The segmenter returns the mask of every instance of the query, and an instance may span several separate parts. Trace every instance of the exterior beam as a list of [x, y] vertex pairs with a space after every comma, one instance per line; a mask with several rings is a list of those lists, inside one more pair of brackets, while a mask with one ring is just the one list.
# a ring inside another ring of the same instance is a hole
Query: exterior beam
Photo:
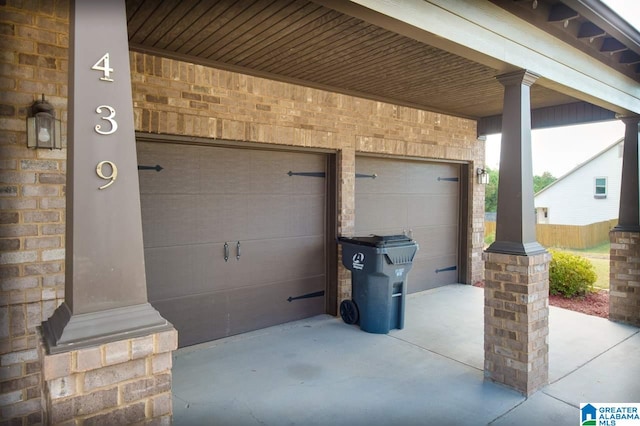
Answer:
[[[552, 106], [535, 109], [531, 110], [531, 123], [532, 129], [539, 129], [544, 128], [557, 127], [582, 123], [589, 123], [616, 120], [616, 113], [591, 104], [583, 102], [577, 102], [575, 103]], [[478, 120], [477, 129], [478, 136], [500, 133], [502, 128], [502, 115], [482, 117]]]
[[486, 250], [489, 252], [511, 254], [525, 256], [543, 253], [546, 251], [536, 240], [531, 141], [530, 87], [537, 79], [537, 75], [524, 70], [496, 77], [505, 86], [501, 148], [500, 175], [498, 194], [496, 241]]
[[541, 77], [537, 84], [576, 98], [622, 114], [640, 113], [640, 94], [638, 82], [616, 71], [589, 55], [563, 43], [550, 34], [526, 22], [491, 2], [452, 1], [448, 0], [407, 0], [391, 2], [387, 0], [314, 0], [315, 2], [387, 29], [490, 67], [504, 73], [527, 68]]

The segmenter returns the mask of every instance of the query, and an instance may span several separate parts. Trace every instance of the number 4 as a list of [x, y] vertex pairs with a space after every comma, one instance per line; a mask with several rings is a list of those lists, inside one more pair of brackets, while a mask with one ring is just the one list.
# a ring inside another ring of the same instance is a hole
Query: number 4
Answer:
[[114, 71], [109, 65], [110, 61], [109, 53], [107, 52], [104, 56], [99, 59], [91, 68], [93, 70], [103, 71], [103, 76], [99, 80], [112, 82], [115, 81], [110, 77], [110, 73]]

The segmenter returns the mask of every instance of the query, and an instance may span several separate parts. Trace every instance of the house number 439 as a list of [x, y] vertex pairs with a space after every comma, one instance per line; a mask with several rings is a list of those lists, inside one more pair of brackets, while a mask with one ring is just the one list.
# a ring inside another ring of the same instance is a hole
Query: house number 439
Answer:
[[[97, 114], [104, 114], [104, 109], [107, 114], [106, 116], [101, 116], [100, 119], [108, 122], [109, 128], [103, 131], [102, 124], [95, 125], [94, 130], [101, 135], [109, 135], [113, 134], [117, 131], [118, 127], [117, 121], [115, 120], [116, 112], [114, 108], [108, 105], [100, 105], [95, 110]], [[96, 175], [101, 179], [109, 182], [99, 187], [100, 190], [106, 189], [116, 181], [118, 173], [117, 166], [111, 161], [100, 161], [96, 167]], [[105, 82], [115, 82], [111, 77], [111, 73], [115, 71], [110, 65], [110, 57], [107, 51], [91, 68], [92, 70], [99, 71], [103, 74], [98, 80]], [[105, 165], [107, 170], [110, 169], [110, 173], [105, 173]]]

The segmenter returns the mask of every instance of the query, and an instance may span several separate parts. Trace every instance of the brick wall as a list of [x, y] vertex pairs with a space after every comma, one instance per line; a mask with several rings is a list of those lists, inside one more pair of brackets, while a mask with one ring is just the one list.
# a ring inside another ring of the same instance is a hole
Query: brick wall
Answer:
[[64, 239], [65, 201], [64, 196], [66, 150], [31, 150], [26, 148], [26, 117], [29, 106], [43, 94], [56, 110], [56, 114], [66, 128], [66, 112], [68, 53], [68, 7], [65, 1], [7, 1], [0, 8], [0, 283], [0, 419], [13, 419], [12, 424], [32, 424], [42, 420], [40, 395], [41, 367], [38, 357], [38, 339], [36, 329], [41, 321], [48, 318], [63, 298], [64, 286]]
[[276, 144], [303, 147], [324, 148], [406, 156], [467, 161], [483, 159], [483, 145], [477, 142], [475, 121], [440, 114], [266, 79], [135, 52], [131, 56], [135, 120], [136, 129], [143, 132]]
[[[135, 122], [136, 129], [141, 132], [190, 136], [204, 138], [201, 143], [216, 143], [216, 139], [334, 150], [338, 153], [338, 232], [346, 236], [353, 232], [355, 216], [354, 191], [355, 156], [359, 153], [375, 153], [387, 155], [460, 161], [469, 162], [468, 223], [468, 270], [465, 279], [469, 284], [482, 280], [483, 272], [482, 258], [484, 215], [484, 186], [476, 184], [475, 169], [484, 165], [484, 142], [476, 139], [476, 125], [474, 121], [440, 114], [237, 73], [132, 51], [131, 56]], [[350, 273], [341, 269], [339, 273], [338, 302], [350, 295]]]

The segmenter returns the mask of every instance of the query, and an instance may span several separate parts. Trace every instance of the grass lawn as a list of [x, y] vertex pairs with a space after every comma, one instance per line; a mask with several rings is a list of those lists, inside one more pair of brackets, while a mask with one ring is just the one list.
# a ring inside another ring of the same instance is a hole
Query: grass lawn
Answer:
[[601, 289], [609, 289], [609, 276], [610, 266], [609, 262], [610, 244], [611, 243], [607, 242], [600, 245], [587, 249], [556, 249], [558, 250], [567, 252], [589, 259], [594, 266], [597, 277], [597, 280], [594, 284], [595, 287]]
[[592, 255], [601, 254], [606, 255], [608, 258], [610, 251], [610, 242], [606, 242], [597, 246], [587, 249], [571, 249], [577, 253], [583, 253]]
[[597, 278], [596, 282], [594, 284], [595, 287], [601, 289], [609, 289], [609, 283], [610, 279], [609, 276], [610, 268], [609, 259], [594, 259], [590, 258], [590, 260], [594, 266], [596, 272]]
[[[610, 266], [609, 262], [610, 246], [609, 241], [594, 247], [586, 249], [572, 249], [556, 248], [555, 250], [571, 253], [589, 259], [594, 266], [597, 277], [597, 279], [593, 286], [599, 289], [609, 289], [609, 276]], [[485, 239], [485, 248], [495, 240], [495, 234], [490, 234]]]

